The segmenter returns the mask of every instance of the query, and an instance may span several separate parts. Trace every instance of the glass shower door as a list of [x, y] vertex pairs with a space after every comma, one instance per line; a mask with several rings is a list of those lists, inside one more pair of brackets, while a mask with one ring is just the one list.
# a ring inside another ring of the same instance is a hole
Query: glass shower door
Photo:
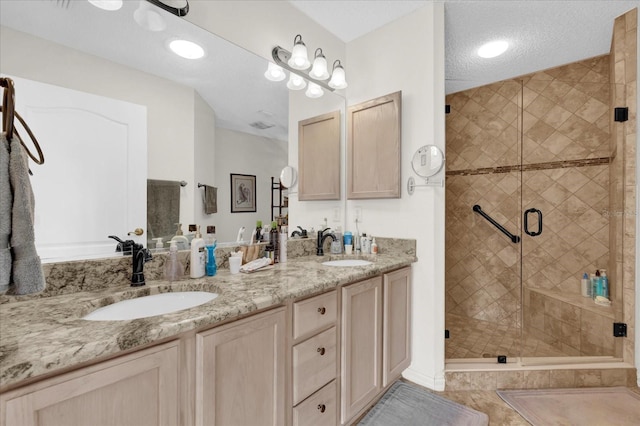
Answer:
[[[622, 353], [622, 340], [613, 337], [613, 323], [620, 320], [622, 311], [621, 291], [617, 286], [617, 257], [621, 252], [621, 234], [611, 211], [619, 211], [621, 191], [615, 187], [622, 171], [620, 152], [616, 155], [613, 115], [610, 106], [613, 94], [625, 88], [608, 85], [608, 58], [602, 57], [541, 73], [524, 80], [522, 151], [522, 266], [523, 326], [522, 349], [523, 365], [558, 361], [556, 357], [583, 357], [582, 361], [620, 357]], [[608, 295], [600, 286], [598, 292], [612, 301], [610, 306], [604, 298], [596, 301], [584, 293], [581, 280], [586, 275], [588, 280], [605, 269], [609, 279]]]
[[479, 87], [447, 96], [450, 111], [446, 117], [446, 241], [445, 278], [446, 300], [446, 327], [449, 337], [445, 342], [445, 359], [484, 359], [489, 362], [496, 362], [498, 355], [516, 359], [520, 352], [521, 320], [520, 243], [511, 237], [519, 237], [520, 221], [521, 178], [519, 169], [522, 86], [521, 81], [509, 80]]

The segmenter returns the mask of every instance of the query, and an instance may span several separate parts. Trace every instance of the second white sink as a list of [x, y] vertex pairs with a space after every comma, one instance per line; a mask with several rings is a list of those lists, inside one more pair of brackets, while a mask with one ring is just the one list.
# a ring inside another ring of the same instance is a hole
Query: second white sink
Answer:
[[346, 267], [359, 266], [363, 266], [372, 264], [372, 262], [370, 261], [359, 259], [343, 259], [339, 260], [326, 261], [321, 264], [328, 266]]
[[99, 308], [84, 316], [83, 319], [94, 321], [127, 320], [142, 318], [165, 314], [194, 307], [208, 302], [218, 297], [218, 293], [195, 291], [193, 292], [181, 292], [163, 293], [125, 300]]

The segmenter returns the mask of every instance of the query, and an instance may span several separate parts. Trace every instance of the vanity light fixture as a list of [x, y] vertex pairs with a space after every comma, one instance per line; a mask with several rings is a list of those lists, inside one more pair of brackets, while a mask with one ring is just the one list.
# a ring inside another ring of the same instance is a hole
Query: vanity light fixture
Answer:
[[501, 40], [497, 40], [499, 41], [494, 41], [486, 43], [479, 48], [477, 52], [480, 57], [485, 58], [491, 58], [496, 57], [502, 54], [506, 51], [509, 46], [508, 42]]
[[178, 39], [179, 40], [174, 40], [169, 43], [169, 47], [173, 52], [182, 57], [188, 59], [198, 59], [203, 57], [205, 52], [203, 48], [199, 45], [191, 41]]
[[88, 0], [91, 4], [101, 9], [109, 11], [115, 11], [120, 9], [123, 5], [123, 0]]
[[[345, 71], [339, 59], [333, 63], [332, 74], [328, 72], [327, 61], [321, 48], [315, 50], [313, 66], [310, 72], [305, 71], [312, 65], [307, 56], [307, 49], [299, 33], [294, 39], [294, 46], [291, 52], [277, 45], [272, 50], [273, 63], [269, 63], [268, 68], [264, 75], [268, 79], [272, 81], [282, 81], [285, 77], [285, 70], [291, 72], [286, 86], [292, 90], [300, 90], [310, 85], [305, 93], [308, 97], [315, 98], [321, 97], [324, 93], [324, 89], [331, 91], [338, 89], [343, 89], [347, 87]], [[331, 77], [330, 82], [326, 82]]]

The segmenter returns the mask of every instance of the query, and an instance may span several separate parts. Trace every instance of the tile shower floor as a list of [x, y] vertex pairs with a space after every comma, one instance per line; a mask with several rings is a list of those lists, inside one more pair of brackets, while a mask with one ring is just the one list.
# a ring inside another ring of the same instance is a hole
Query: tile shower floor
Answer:
[[[479, 320], [448, 313], [446, 315], [445, 328], [449, 330], [450, 336], [445, 342], [445, 359], [466, 358], [493, 358], [503, 354], [509, 357], [521, 356], [521, 342], [520, 329], [514, 326], [498, 325], [492, 322]], [[522, 350], [522, 354], [528, 357], [567, 356], [559, 350], [535, 338], [529, 336], [524, 338], [524, 346]]]

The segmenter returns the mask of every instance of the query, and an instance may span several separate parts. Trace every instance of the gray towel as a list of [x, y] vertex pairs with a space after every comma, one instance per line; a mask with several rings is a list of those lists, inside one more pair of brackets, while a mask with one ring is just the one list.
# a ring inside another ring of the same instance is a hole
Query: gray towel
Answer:
[[217, 213], [217, 188], [208, 185], [204, 185], [204, 206], [205, 214], [210, 214]]
[[162, 238], [166, 243], [175, 235], [176, 225], [179, 221], [180, 209], [180, 182], [175, 181], [157, 180], [147, 179], [147, 233], [150, 244], [152, 238]]
[[17, 136], [13, 136], [9, 144], [10, 151], [9, 158], [9, 176], [13, 195], [12, 206], [11, 232], [12, 268], [12, 279], [16, 295], [35, 293], [45, 289], [45, 282], [41, 262], [35, 247], [34, 222], [34, 210], [35, 202], [28, 171], [27, 157]]
[[11, 256], [9, 242], [11, 231], [11, 209], [13, 197], [9, 177], [9, 146], [4, 133], [0, 137], [0, 292], [6, 291], [11, 281]]

